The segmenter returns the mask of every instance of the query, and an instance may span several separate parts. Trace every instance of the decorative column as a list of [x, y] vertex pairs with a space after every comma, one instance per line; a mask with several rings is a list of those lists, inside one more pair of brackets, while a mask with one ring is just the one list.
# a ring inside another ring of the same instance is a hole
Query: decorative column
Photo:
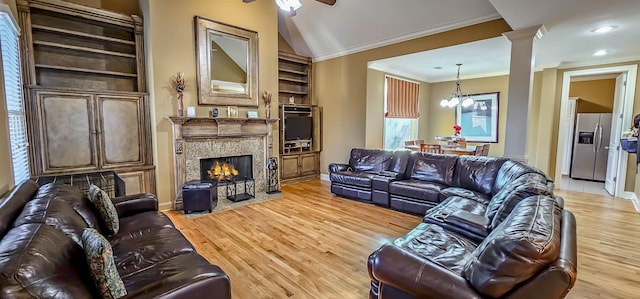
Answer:
[[532, 94], [533, 72], [534, 63], [533, 48], [533, 44], [535, 40], [539, 40], [546, 31], [543, 25], [503, 33], [511, 42], [511, 55], [509, 80], [508, 101], [505, 144], [504, 157], [522, 162], [527, 163], [527, 133], [529, 114], [529, 106]]

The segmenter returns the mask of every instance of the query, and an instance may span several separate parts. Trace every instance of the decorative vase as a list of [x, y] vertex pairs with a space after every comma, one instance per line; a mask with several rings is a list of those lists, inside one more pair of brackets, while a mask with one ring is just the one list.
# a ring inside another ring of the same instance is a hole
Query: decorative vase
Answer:
[[182, 94], [178, 94], [178, 104], [177, 115], [178, 117], [182, 117], [184, 116], [183, 111], [183, 96]]
[[270, 104], [269, 104], [265, 106], [265, 114], [267, 119], [271, 118], [270, 117]]

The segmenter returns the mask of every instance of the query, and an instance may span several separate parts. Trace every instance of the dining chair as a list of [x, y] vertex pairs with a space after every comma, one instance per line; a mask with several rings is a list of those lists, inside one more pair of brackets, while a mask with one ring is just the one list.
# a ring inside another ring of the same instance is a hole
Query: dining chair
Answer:
[[473, 155], [480, 156], [482, 156], [483, 152], [483, 150], [484, 146], [482, 145], [476, 145], [475, 150]]
[[440, 145], [438, 144], [424, 144], [424, 143], [420, 145], [420, 151], [423, 152], [433, 153], [442, 154], [442, 150]]
[[484, 144], [482, 150], [482, 154], [480, 155], [484, 156], [488, 156], [490, 145], [491, 144]]

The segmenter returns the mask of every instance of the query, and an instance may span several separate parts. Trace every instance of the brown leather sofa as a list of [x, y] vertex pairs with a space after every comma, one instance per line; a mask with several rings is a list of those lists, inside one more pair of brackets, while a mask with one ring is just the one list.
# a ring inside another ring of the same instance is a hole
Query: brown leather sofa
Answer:
[[[89, 227], [102, 231], [99, 219], [85, 196], [69, 186], [57, 186], [50, 184], [40, 187], [32, 181], [26, 181], [14, 189], [0, 204], [0, 298], [98, 298], [99, 294], [90, 276], [83, 249], [81, 237], [83, 229]], [[157, 198], [151, 195], [137, 195], [126, 197], [112, 198], [120, 219], [120, 230], [115, 236], [108, 238], [112, 246], [117, 269], [125, 285], [128, 294], [123, 298], [231, 298], [229, 277], [219, 268], [200, 256], [189, 242], [175, 227], [167, 216], [159, 212]]]
[[[372, 203], [404, 212], [421, 215], [450, 197], [457, 197], [472, 200], [467, 208], [471, 213], [483, 215], [487, 210], [487, 206], [493, 199], [496, 206], [502, 206], [503, 201], [509, 204], [509, 208], [502, 213], [507, 213], [519, 201], [509, 198], [516, 195], [520, 199], [533, 195], [552, 195], [554, 186], [552, 180], [539, 170], [521, 163], [501, 158], [447, 155], [404, 151], [394, 151], [354, 148], [351, 152], [348, 164], [332, 163], [329, 167], [331, 190], [334, 194], [344, 197]], [[528, 179], [522, 179], [517, 184], [526, 183], [517, 189], [514, 181], [526, 174]], [[444, 209], [439, 215], [444, 216]], [[477, 203], [480, 207], [472, 207]], [[495, 210], [490, 209], [494, 215]]]
[[564, 298], [575, 283], [577, 270], [575, 217], [568, 211], [563, 210], [557, 200], [548, 196], [533, 196], [520, 201], [502, 221], [498, 221], [497, 225], [485, 239], [479, 242], [433, 223], [422, 223], [406, 235], [389, 244], [383, 246], [369, 257], [368, 268], [371, 279], [370, 299], [405, 298], [543, 298], [547, 299]]

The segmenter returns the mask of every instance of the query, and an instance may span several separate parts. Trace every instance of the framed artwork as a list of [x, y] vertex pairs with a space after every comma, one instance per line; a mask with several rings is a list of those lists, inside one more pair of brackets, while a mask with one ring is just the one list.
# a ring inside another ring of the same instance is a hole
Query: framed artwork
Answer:
[[498, 143], [498, 138], [499, 92], [491, 92], [493, 93], [473, 94], [471, 96], [475, 103], [467, 107], [462, 107], [462, 105], [458, 105], [456, 111], [456, 124], [462, 127], [461, 134], [468, 142], [475, 142]]

